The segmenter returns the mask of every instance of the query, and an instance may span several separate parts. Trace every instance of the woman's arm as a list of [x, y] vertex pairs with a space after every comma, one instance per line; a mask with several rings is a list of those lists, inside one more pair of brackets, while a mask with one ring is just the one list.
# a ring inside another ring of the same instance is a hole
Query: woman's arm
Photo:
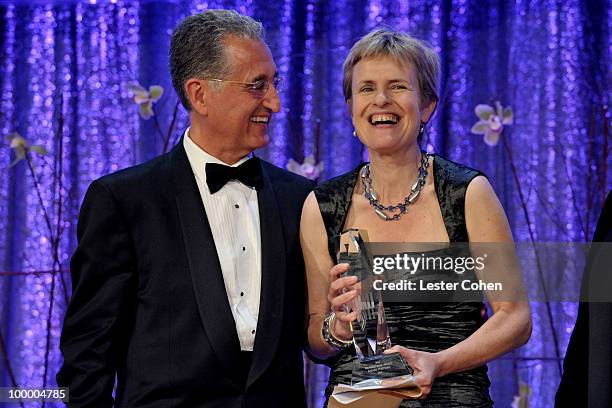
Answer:
[[308, 340], [310, 353], [318, 358], [325, 359], [337, 354], [338, 350], [324, 341], [322, 334], [323, 321], [331, 309], [336, 311], [336, 318], [331, 329], [337, 338], [349, 340], [351, 336], [348, 322], [356, 318], [355, 313], [344, 313], [341, 309], [341, 305], [350, 301], [356, 296], [355, 290], [342, 293], [343, 289], [355, 283], [356, 277], [339, 278], [348, 268], [347, 264], [334, 265], [328, 251], [327, 234], [314, 192], [311, 192], [305, 202], [302, 212], [300, 228], [300, 237], [306, 271], [308, 291]]
[[[489, 301], [493, 314], [476, 332], [465, 340], [450, 348], [441, 352], [440, 375], [466, 370], [481, 365], [526, 343], [531, 335], [531, 316], [529, 302], [513, 299], [495, 300], [489, 296]], [[479, 175], [468, 185], [465, 202], [465, 211], [466, 225], [470, 242], [485, 243], [512, 243], [513, 239], [506, 215], [491, 185], [485, 177]], [[522, 286], [520, 270], [513, 268], [506, 268], [506, 264], [497, 266], [514, 275], [508, 281]], [[496, 265], [491, 265], [491, 273], [495, 273]]]
[[[526, 343], [531, 334], [531, 316], [528, 302], [509, 299], [497, 300], [489, 297], [489, 302], [494, 314], [476, 331], [466, 339], [448, 349], [435, 353], [428, 353], [395, 346], [389, 352], [398, 351], [415, 370], [417, 383], [422, 386], [425, 395], [428, 394], [435, 378], [456, 372], [464, 371], [481, 365]], [[467, 189], [465, 201], [465, 211], [466, 225], [470, 242], [495, 243], [513, 243], [512, 236], [508, 222], [502, 207], [487, 179], [479, 175], [470, 183]], [[518, 285], [515, 291], [522, 291], [520, 271], [512, 268], [504, 269], [516, 275], [506, 281]]]

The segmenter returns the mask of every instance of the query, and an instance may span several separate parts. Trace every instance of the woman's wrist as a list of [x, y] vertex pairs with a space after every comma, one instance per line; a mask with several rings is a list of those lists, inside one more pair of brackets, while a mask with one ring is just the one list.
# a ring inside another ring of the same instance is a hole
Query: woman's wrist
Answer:
[[353, 335], [350, 324], [345, 324], [343, 329], [343, 326], [342, 322], [338, 320], [338, 318], [334, 313], [331, 319], [329, 328], [332, 336], [333, 336], [338, 340], [347, 343], [353, 343]]
[[352, 343], [352, 332], [350, 328], [350, 324], [345, 324], [345, 328], [342, 328], [343, 323], [338, 320], [336, 315], [332, 313], [333, 315], [330, 322], [330, 331], [332, 336], [338, 340], [343, 342]]
[[341, 350], [348, 347], [352, 344], [352, 341], [339, 338], [333, 330], [334, 325], [335, 321], [335, 313], [332, 312], [325, 317], [323, 321], [322, 329], [321, 334], [325, 343], [326, 343], [333, 349], [337, 351]]
[[437, 369], [436, 370], [435, 377], [440, 377], [448, 375], [452, 372], [449, 366], [450, 360], [449, 354], [449, 350], [448, 349], [433, 353], [436, 361], [436, 365]]

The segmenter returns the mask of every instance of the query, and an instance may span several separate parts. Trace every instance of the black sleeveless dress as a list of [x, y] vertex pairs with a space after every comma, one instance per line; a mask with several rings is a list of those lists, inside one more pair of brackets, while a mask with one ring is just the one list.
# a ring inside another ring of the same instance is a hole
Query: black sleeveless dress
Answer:
[[[391, 337], [393, 344], [428, 352], [437, 352], [448, 348], [467, 338], [481, 326], [485, 319], [484, 305], [480, 302], [452, 303], [412, 303], [385, 305], [385, 311]], [[468, 238], [464, 214], [466, 189], [471, 180], [482, 173], [436, 155], [433, 164], [435, 189], [446, 229], [451, 242], [467, 242]], [[419, 407], [491, 407], [493, 403], [488, 392], [490, 384], [487, 374], [487, 367], [484, 365], [473, 369], [437, 378], [428, 397], [423, 400], [404, 400], [400, 407]], [[316, 187], [315, 193], [326, 229], [330, 256], [335, 260], [336, 237], [343, 231], [359, 171], [364, 164], [362, 164], [353, 171], [330, 180]], [[332, 369], [326, 392], [326, 405], [335, 385], [342, 383], [349, 384], [356, 352], [351, 347], [325, 362]]]

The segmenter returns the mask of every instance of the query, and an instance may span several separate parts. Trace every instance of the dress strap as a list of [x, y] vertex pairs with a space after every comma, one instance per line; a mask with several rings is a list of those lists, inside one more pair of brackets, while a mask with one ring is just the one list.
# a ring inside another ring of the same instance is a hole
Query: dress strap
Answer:
[[447, 233], [451, 242], [468, 242], [469, 240], [465, 220], [465, 197], [468, 185], [474, 178], [480, 175], [486, 176], [481, 172], [463, 165], [443, 158], [435, 154], [434, 159], [434, 179], [435, 189]]
[[336, 253], [338, 245], [337, 237], [342, 233], [350, 207], [354, 190], [359, 172], [366, 163], [360, 163], [353, 171], [343, 174], [315, 187], [314, 191], [324, 223], [327, 234], [328, 242], [328, 248], [331, 258], [336, 262]]

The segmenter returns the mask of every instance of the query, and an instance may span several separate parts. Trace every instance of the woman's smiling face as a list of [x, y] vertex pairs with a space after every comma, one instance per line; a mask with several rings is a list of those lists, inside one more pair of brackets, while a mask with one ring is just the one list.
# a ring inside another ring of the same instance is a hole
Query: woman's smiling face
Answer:
[[431, 102], [428, 106], [421, 107], [421, 96], [417, 79], [416, 71], [412, 63], [400, 63], [388, 56], [380, 56], [367, 58], [360, 61], [354, 66], [352, 76], [352, 96], [348, 102], [351, 113], [353, 124], [360, 139], [370, 150], [386, 155], [409, 149], [416, 141], [421, 120], [427, 123], [435, 106], [435, 102]]

